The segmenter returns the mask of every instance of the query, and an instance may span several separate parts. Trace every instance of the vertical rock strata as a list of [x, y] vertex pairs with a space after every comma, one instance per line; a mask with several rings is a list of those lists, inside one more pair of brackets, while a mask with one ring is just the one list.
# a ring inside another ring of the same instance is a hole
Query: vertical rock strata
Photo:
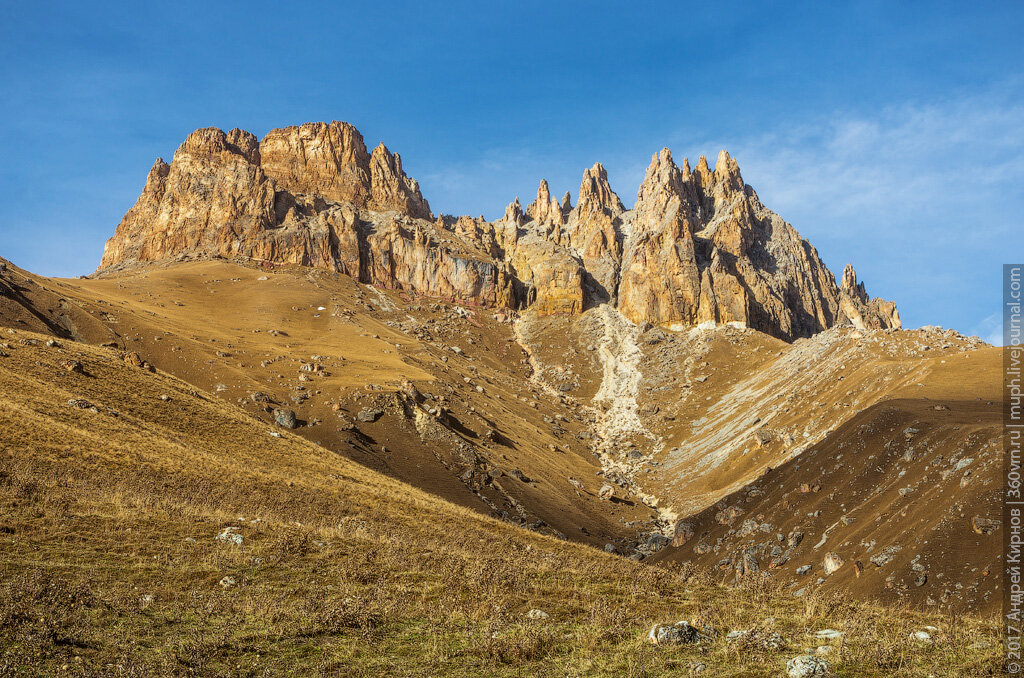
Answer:
[[474, 304], [529, 308], [543, 314], [576, 314], [601, 303], [613, 304], [629, 319], [677, 329], [698, 325], [740, 324], [786, 339], [807, 336], [842, 322], [865, 328], [900, 328], [899, 313], [891, 302], [869, 298], [851, 265], [846, 267], [839, 285], [813, 248], [791, 225], [762, 205], [753, 189], [745, 184], [736, 161], [723, 150], [712, 169], [703, 155], [692, 171], [687, 159], [677, 166], [667, 148], [653, 156], [632, 209], [627, 210], [611, 186], [600, 162], [584, 172], [575, 207], [568, 192], [559, 202], [542, 180], [536, 197], [524, 211], [517, 197], [497, 222], [461, 217], [434, 217], [415, 180], [405, 174], [400, 157], [382, 144], [369, 153], [360, 132], [346, 122], [310, 123], [270, 131], [261, 142], [247, 131], [206, 128], [190, 134], [168, 164], [158, 158], [135, 205], [128, 211], [107, 243], [99, 270], [112, 271], [163, 260], [233, 257], [310, 266], [345, 273], [363, 282]]

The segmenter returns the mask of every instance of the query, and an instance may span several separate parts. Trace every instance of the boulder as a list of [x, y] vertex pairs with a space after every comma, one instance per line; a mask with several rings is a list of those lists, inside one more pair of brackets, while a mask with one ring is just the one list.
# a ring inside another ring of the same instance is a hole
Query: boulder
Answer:
[[295, 429], [297, 426], [297, 420], [295, 412], [293, 410], [284, 408], [277, 408], [273, 410], [273, 416], [276, 423], [281, 426], [290, 429]]
[[382, 410], [374, 408], [362, 408], [357, 414], [357, 419], [362, 422], [369, 423], [374, 422], [383, 414]]
[[647, 636], [647, 642], [656, 645], [670, 645], [698, 643], [702, 638], [701, 631], [686, 621], [680, 621], [674, 624], [658, 624], [652, 627]]
[[829, 666], [826, 661], [813, 655], [801, 655], [788, 660], [786, 668], [788, 678], [807, 678], [813, 676], [827, 675], [829, 672]]
[[836, 552], [829, 552], [825, 554], [823, 562], [823, 568], [826, 575], [831, 575], [842, 567], [845, 561]]

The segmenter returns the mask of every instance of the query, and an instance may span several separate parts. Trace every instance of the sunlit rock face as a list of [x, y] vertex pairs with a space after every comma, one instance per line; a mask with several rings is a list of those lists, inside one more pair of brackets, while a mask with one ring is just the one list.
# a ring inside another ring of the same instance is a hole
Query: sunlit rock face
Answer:
[[306, 124], [273, 130], [261, 140], [242, 130], [199, 129], [186, 138], [169, 164], [158, 158], [135, 205], [125, 215], [105, 249], [99, 270], [112, 271], [163, 260], [230, 257], [309, 266], [340, 272], [366, 283], [474, 304], [536, 310], [540, 314], [577, 314], [598, 304], [612, 304], [634, 323], [647, 322], [672, 329], [727, 324], [751, 327], [788, 340], [809, 335], [843, 322], [862, 328], [900, 328], [899, 313], [891, 302], [870, 298], [849, 265], [839, 286], [812, 246], [788, 223], [762, 205], [753, 189], [744, 183], [736, 160], [723, 150], [712, 169], [703, 155], [692, 170], [687, 159], [678, 166], [667, 148], [653, 156], [632, 209], [626, 209], [600, 163], [584, 171], [575, 207], [568, 192], [559, 202], [542, 180], [535, 199], [524, 209], [517, 197], [498, 221], [433, 215], [416, 181], [405, 174], [400, 157], [381, 144], [369, 153], [358, 129], [344, 122]]

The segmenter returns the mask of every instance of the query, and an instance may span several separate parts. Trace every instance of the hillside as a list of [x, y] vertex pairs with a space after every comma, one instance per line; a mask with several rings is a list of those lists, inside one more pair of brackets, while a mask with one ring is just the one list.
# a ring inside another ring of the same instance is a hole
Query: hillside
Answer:
[[[0, 671], [5, 675], [281, 675], [437, 675], [676, 675], [703, 664], [711, 675], [774, 675], [805, 646], [832, 647], [826, 658], [839, 674], [985, 675], [998, 665], [997, 628], [981, 621], [881, 608], [815, 593], [802, 600], [774, 591], [766, 580], [738, 589], [724, 588], [680, 572], [651, 567], [514, 527], [424, 493], [259, 419], [175, 377], [124, 362], [119, 351], [19, 330], [4, 330], [0, 363], [0, 545]], [[720, 634], [697, 645], [656, 647], [640, 642], [651, 623], [699, 618]], [[828, 627], [846, 634], [830, 641], [815, 634]], [[932, 626], [928, 644], [908, 635]], [[728, 631], [755, 631], [729, 640]]]
[[[865, 451], [841, 467], [853, 477], [875, 477], [876, 455], [903, 443], [900, 432], [863, 444], [851, 421], [864, 412], [996, 397], [998, 352], [953, 333], [934, 330], [891, 332], [839, 328], [790, 344], [749, 329], [728, 327], [677, 332], [635, 325], [605, 306], [571, 317], [480, 310], [438, 300], [420, 300], [356, 283], [345, 275], [299, 267], [265, 268], [214, 261], [165, 265], [100, 279], [48, 280], [7, 267], [8, 284], [21, 286], [39, 318], [64, 307], [98, 344], [105, 341], [273, 424], [276, 409], [295, 412], [295, 433], [349, 459], [470, 509], [548, 534], [630, 556], [692, 560], [665, 545], [719, 511], [709, 508], [734, 496], [763, 491], [772, 469], [794, 468], [781, 492], [822, 483], [820, 465], [799, 460], [833, 457], [831, 447], [857, 446]], [[994, 610], [998, 580], [977, 571], [997, 571], [994, 535], [976, 536], [960, 521], [910, 521], [853, 543], [910, 545], [969, 537], [979, 540], [967, 570], [946, 572], [935, 562], [930, 583], [909, 590], [908, 602], [943, 609]], [[927, 504], [956, 517], [965, 505], [981, 518], [995, 517], [993, 423], [970, 436], [947, 427], [932, 436], [924, 458], [978, 459], [974, 480], [952, 492], [961, 474], [943, 474]], [[813, 519], [778, 514], [781, 504], [765, 498], [764, 523], [799, 523], [808, 540], [780, 571], [786, 581], [819, 586], [791, 572], [806, 563], [818, 567], [825, 551], [812, 548], [827, 527], [834, 544], [847, 528], [831, 524], [853, 510], [844, 498]], [[723, 541], [692, 562], [729, 580], [741, 542], [722, 535]], [[821, 585], [884, 600], [894, 585], [884, 577], [830, 579]], [[877, 481], [908, 486], [895, 466], [884, 470]], [[842, 550], [850, 565], [872, 554], [848, 545]], [[774, 572], [772, 550], [759, 554], [758, 567]], [[898, 578], [913, 582], [921, 573], [902, 563]], [[858, 507], [856, 514], [882, 518], [881, 506]], [[921, 495], [906, 489], [901, 505], [918, 505]], [[967, 597], [957, 587], [974, 587]]]

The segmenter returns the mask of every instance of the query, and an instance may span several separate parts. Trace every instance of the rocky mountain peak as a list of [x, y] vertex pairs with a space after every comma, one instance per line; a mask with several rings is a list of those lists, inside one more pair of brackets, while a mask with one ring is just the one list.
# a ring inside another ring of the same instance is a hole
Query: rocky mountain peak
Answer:
[[259, 143], [260, 159], [258, 163], [279, 188], [294, 193], [316, 194], [333, 201], [365, 204], [370, 198], [370, 158], [362, 136], [355, 127], [345, 122], [334, 121], [330, 123], [317, 122], [271, 130]]
[[520, 225], [525, 222], [525, 216], [518, 196], [507, 206], [503, 217], [503, 221]]
[[374, 150], [370, 159], [370, 174], [371, 204], [379, 210], [395, 210], [413, 217], [429, 219], [431, 215], [428, 203], [422, 196], [417, 182], [405, 174], [400, 155], [391, 153], [381, 142]]
[[637, 201], [637, 208], [652, 206], [656, 202], [664, 203], [671, 196], [682, 197], [684, 190], [684, 184], [688, 177], [684, 177], [683, 171], [674, 163], [671, 152], [668, 148], [664, 148], [658, 153], [653, 155], [638, 192]]
[[714, 173], [715, 182], [727, 191], [738, 191], [743, 189], [744, 185], [737, 162], [724, 148], [720, 152], [716, 162]]
[[709, 167], [707, 159], [705, 155], [700, 155], [697, 165], [693, 172], [693, 174], [697, 179], [701, 186], [708, 186], [712, 184], [712, 172]]
[[840, 291], [844, 294], [862, 301], [867, 301], [868, 297], [863, 283], [858, 283], [856, 272], [852, 264], [847, 263], [844, 269], [842, 275], [840, 287]]
[[517, 197], [506, 209], [502, 221], [447, 217], [435, 221], [416, 181], [405, 174], [401, 157], [380, 144], [370, 153], [355, 127], [338, 121], [274, 129], [260, 141], [243, 130], [200, 129], [187, 136], [170, 163], [156, 160], [137, 203], [129, 210], [106, 245], [100, 270], [123, 268], [151, 261], [219, 256], [311, 266], [345, 273], [363, 282], [476, 304], [536, 309], [540, 313], [576, 314], [599, 304], [612, 304], [633, 322], [652, 322], [671, 329], [727, 323], [749, 326], [785, 339], [808, 336], [844, 321], [860, 327], [899, 327], [899, 316], [893, 303], [869, 298], [851, 266], [844, 271], [840, 286], [812, 247], [786, 221], [763, 206], [743, 182], [736, 160], [722, 150], [712, 171], [703, 155], [692, 172], [686, 159], [677, 167], [668, 148], [653, 154], [632, 210], [626, 211], [601, 162], [584, 171], [575, 208], [568, 193], [560, 201], [552, 197], [547, 181], [540, 182], [535, 200], [524, 211]]
[[901, 326], [898, 310], [892, 302], [880, 299], [870, 299], [863, 282], [858, 282], [856, 271], [851, 264], [847, 264], [844, 268], [839, 289], [839, 307], [841, 319], [848, 321], [859, 329], [876, 329]]

